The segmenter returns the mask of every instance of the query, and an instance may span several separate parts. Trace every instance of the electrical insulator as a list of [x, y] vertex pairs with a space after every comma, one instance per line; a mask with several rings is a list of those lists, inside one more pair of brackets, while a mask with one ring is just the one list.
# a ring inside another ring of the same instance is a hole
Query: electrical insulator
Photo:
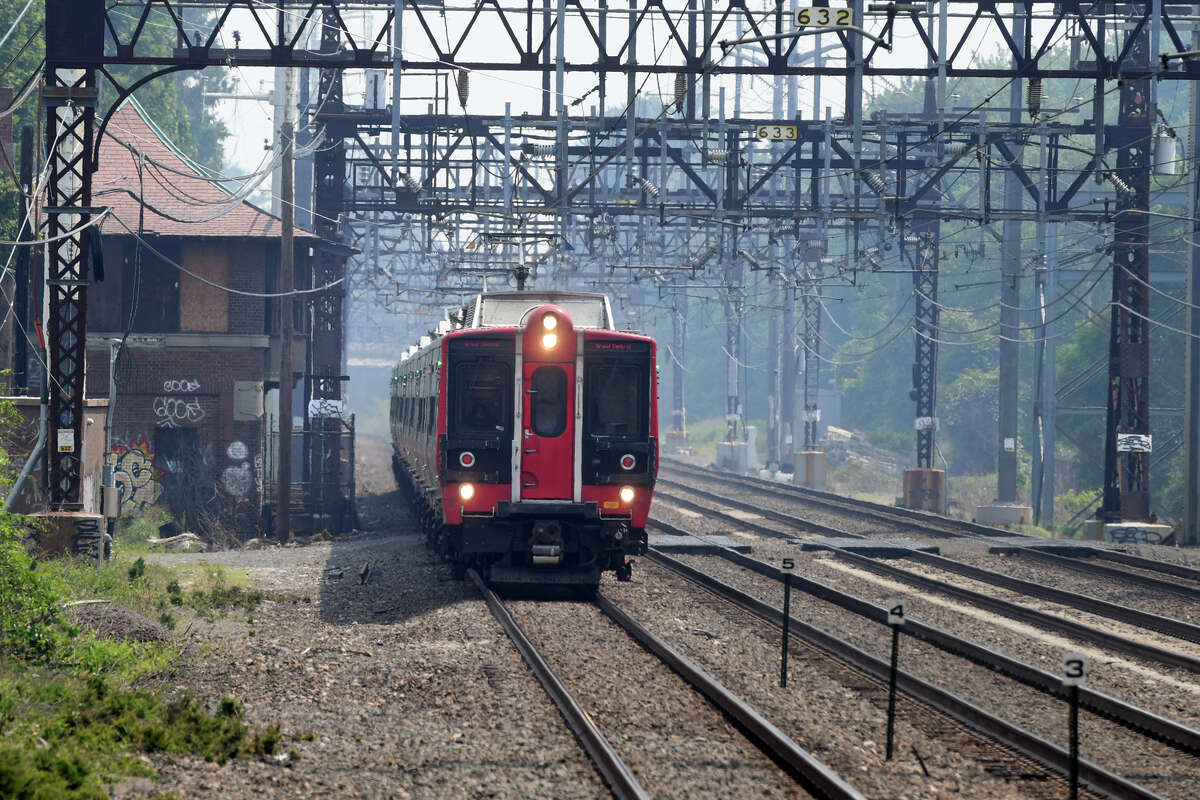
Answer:
[[677, 112], [682, 113], [684, 103], [686, 98], [687, 82], [686, 77], [684, 73], [677, 73], [675, 77], [674, 89], [675, 101]]
[[729, 154], [727, 149], [709, 149], [707, 152], [707, 159], [715, 163], [725, 163]]
[[1041, 109], [1043, 98], [1043, 83], [1041, 77], [1036, 77], [1028, 79], [1027, 90], [1027, 107], [1031, 117], [1036, 117]]
[[907, 235], [903, 237], [905, 244], [912, 245], [916, 245], [920, 244], [921, 240], [919, 236], [913, 235]]
[[1134, 195], [1135, 193], [1132, 187], [1115, 174], [1110, 172], [1107, 177], [1119, 194], [1128, 195]]
[[458, 97], [461, 106], [465, 109], [469, 95], [469, 71], [460, 69], [456, 76], [456, 85]]
[[975, 147], [974, 142], [955, 142], [945, 145], [945, 155], [951, 158], [960, 156]]
[[878, 174], [865, 170], [860, 173], [862, 178], [874, 193], [882, 196], [886, 191], [886, 184], [883, 178]]
[[639, 177], [637, 180], [643, 191], [653, 199], [658, 199], [661, 195], [659, 188], [646, 177]]
[[420, 183], [415, 180], [407, 173], [401, 174], [401, 178], [407, 187], [414, 193], [419, 193], [421, 187]]
[[552, 143], [550, 144], [536, 144], [530, 145], [531, 150], [534, 155], [551, 157], [556, 155], [557, 151], [557, 145]]
[[693, 268], [698, 268], [706, 263], [716, 252], [716, 246], [709, 246], [695, 257], [689, 265]]

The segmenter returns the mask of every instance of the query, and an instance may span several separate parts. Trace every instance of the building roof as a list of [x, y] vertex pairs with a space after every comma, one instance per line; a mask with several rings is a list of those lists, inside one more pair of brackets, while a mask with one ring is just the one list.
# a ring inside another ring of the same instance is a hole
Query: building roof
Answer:
[[[221, 186], [202, 177], [203, 172], [175, 148], [131, 97], [113, 114], [104, 133], [92, 185], [93, 206], [110, 208], [119, 221], [110, 216], [101, 223], [102, 234], [111, 235], [128, 235], [126, 228], [137, 231], [139, 215], [139, 190], [145, 198], [144, 230], [148, 234], [169, 236], [240, 238], [278, 238], [281, 234], [281, 220], [246, 201], [237, 199]], [[317, 238], [315, 234], [297, 227], [294, 234], [298, 238]], [[144, 155], [142, 173], [139, 180], [139, 154]]]

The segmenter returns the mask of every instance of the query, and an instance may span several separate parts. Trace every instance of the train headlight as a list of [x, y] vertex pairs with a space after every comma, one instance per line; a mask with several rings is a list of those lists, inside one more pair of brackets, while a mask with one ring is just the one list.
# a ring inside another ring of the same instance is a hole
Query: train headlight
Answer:
[[635, 497], [635, 492], [632, 486], [622, 486], [619, 491], [619, 497], [622, 502], [627, 504], [632, 503]]
[[557, 325], [557, 318], [552, 314], [548, 314], [543, 317], [543, 326], [546, 331], [552, 331], [556, 329]]
[[469, 501], [475, 496], [475, 488], [473, 484], [469, 483], [463, 483], [459, 485], [459, 496], [462, 501]]
[[557, 338], [556, 334], [551, 332], [543, 335], [542, 340], [543, 347], [546, 349], [553, 349], [557, 343]]

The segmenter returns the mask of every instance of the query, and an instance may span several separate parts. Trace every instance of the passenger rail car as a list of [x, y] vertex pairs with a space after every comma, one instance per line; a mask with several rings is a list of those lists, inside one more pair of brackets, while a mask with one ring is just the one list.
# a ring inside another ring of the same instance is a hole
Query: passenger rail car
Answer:
[[603, 295], [561, 292], [487, 292], [407, 351], [393, 372], [390, 421], [397, 480], [410, 496], [430, 543], [452, 562], [458, 575], [473, 566], [492, 582], [510, 584], [557, 583], [595, 586], [603, 571], [613, 570], [621, 581], [631, 577], [630, 556], [645, 552], [645, 530], [658, 462], [656, 344], [650, 337], [614, 330], [609, 302]]

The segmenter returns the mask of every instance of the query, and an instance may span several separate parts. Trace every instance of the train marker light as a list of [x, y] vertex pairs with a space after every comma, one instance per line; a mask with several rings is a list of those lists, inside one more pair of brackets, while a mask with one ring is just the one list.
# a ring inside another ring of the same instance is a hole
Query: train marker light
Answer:
[[633, 469], [636, 465], [636, 457], [632, 454], [624, 454], [620, 460], [620, 467], [624, 470], [628, 471]]
[[476, 458], [472, 452], [468, 451], [463, 451], [460, 455], [458, 460], [461, 466], [468, 469], [474, 466], [476, 462]]
[[624, 503], [628, 504], [634, 501], [635, 495], [636, 494], [632, 486], [623, 486], [619, 491], [620, 500]]
[[459, 495], [461, 500], [465, 501], [469, 501], [475, 496], [475, 487], [470, 483], [462, 483], [459, 487]]
[[546, 333], [542, 338], [542, 344], [545, 349], [553, 349], [557, 343], [557, 336], [553, 333]]
[[543, 317], [543, 326], [545, 330], [550, 331], [554, 330], [557, 326], [557, 318], [552, 314], [548, 314]]

